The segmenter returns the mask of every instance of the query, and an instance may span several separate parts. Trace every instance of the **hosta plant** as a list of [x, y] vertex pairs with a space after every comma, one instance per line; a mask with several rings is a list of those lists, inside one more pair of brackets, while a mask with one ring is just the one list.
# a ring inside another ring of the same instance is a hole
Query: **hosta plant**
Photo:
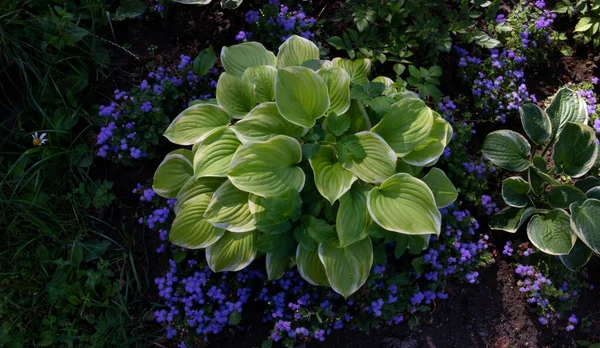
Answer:
[[156, 171], [153, 187], [157, 194], [177, 200], [175, 207], [176, 216], [169, 237], [173, 244], [192, 249], [205, 249], [206, 261], [213, 271], [239, 271], [264, 254], [269, 279], [277, 279], [295, 263], [300, 274], [312, 284], [331, 287], [346, 298], [360, 288], [368, 277], [374, 256], [386, 251], [379, 241], [395, 241], [398, 255], [407, 249], [420, 251], [427, 246], [430, 236], [440, 234], [441, 216], [438, 208], [449, 205], [457, 198], [456, 190], [443, 171], [433, 167], [452, 137], [451, 125], [414, 95], [394, 93], [387, 78], [379, 77], [369, 83], [370, 61], [338, 59], [319, 61], [319, 49], [311, 41], [293, 35], [280, 46], [277, 56], [255, 41], [223, 48], [220, 59], [225, 71], [219, 78], [215, 100], [198, 102], [176, 117], [164, 134], [172, 143], [189, 146], [169, 153]]
[[[587, 125], [588, 115], [585, 102], [576, 92], [565, 88], [558, 90], [547, 110], [543, 110], [534, 104], [523, 104], [519, 110], [523, 128], [528, 138], [512, 130], [501, 130], [490, 133], [483, 143], [482, 153], [497, 166], [520, 174], [505, 179], [502, 183], [502, 196], [508, 207], [491, 218], [490, 227], [514, 233], [527, 221], [527, 234], [531, 242], [544, 253], [558, 255], [568, 269], [577, 270], [588, 262], [593, 252], [600, 253], [600, 179], [595, 175], [586, 176], [595, 165], [598, 155], [598, 146], [595, 131]], [[547, 155], [552, 147], [552, 155]]]

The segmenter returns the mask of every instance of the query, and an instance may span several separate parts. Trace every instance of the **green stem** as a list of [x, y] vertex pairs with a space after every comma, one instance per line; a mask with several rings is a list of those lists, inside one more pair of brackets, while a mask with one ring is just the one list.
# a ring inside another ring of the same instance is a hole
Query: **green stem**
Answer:
[[552, 141], [549, 142], [544, 149], [540, 155], [541, 157], [545, 157], [544, 156], [547, 152], [552, 144], [553, 144], [554, 140], [553, 138]]

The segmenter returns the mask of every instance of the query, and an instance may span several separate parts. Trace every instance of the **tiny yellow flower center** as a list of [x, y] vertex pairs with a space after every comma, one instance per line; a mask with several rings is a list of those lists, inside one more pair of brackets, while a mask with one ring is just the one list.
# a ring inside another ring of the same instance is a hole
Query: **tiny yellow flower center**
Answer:
[[33, 139], [33, 145], [36, 146], [40, 146], [42, 141], [41, 139]]

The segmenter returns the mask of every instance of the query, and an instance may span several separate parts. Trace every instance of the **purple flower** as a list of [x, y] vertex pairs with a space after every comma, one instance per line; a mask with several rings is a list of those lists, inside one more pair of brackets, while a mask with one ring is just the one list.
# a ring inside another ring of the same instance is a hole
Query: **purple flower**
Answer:
[[146, 112], [150, 112], [152, 109], [152, 103], [149, 101], [145, 101], [140, 108], [142, 111]]

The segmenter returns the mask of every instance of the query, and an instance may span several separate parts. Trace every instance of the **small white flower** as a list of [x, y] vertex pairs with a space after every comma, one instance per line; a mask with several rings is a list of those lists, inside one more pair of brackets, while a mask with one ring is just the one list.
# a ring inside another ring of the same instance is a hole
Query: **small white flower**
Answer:
[[38, 136], [38, 132], [34, 132], [36, 133], [32, 135], [32, 142], [34, 146], [40, 146], [44, 144], [49, 140], [47, 139], [46, 138], [47, 133], [42, 133], [41, 136]]

